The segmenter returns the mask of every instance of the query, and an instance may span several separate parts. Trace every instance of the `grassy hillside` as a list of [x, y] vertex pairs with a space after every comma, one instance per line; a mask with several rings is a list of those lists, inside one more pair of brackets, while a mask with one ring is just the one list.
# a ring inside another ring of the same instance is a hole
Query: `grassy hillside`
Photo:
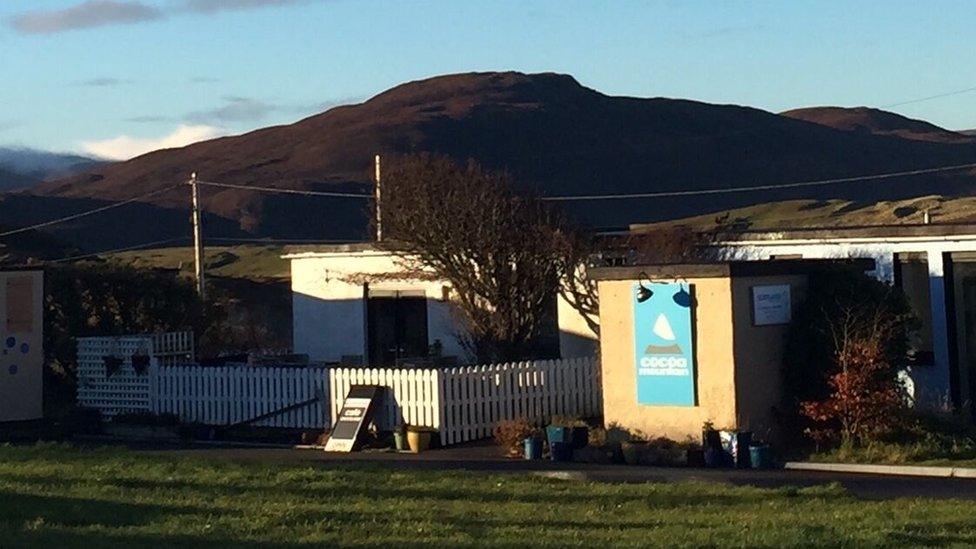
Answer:
[[929, 211], [932, 223], [953, 223], [976, 222], [976, 197], [949, 198], [941, 196], [926, 196], [918, 198], [894, 201], [864, 202], [841, 200], [799, 200], [775, 202], [723, 211], [656, 224], [636, 224], [631, 227], [635, 229], [683, 225], [704, 229], [714, 228], [719, 222], [731, 224], [737, 229], [768, 230], [794, 228], [861, 226], [923, 223], [923, 211]]
[[[281, 255], [285, 252], [284, 247], [279, 245], [242, 245], [238, 246], [214, 246], [205, 248], [205, 262], [207, 275], [214, 277], [244, 279], [258, 282], [265, 281], [282, 281], [290, 278], [290, 266], [287, 260], [281, 259]], [[176, 270], [188, 276], [192, 275], [194, 270], [194, 253], [192, 247], [172, 247], [124, 252], [104, 255], [106, 259], [139, 268], [156, 268]]]

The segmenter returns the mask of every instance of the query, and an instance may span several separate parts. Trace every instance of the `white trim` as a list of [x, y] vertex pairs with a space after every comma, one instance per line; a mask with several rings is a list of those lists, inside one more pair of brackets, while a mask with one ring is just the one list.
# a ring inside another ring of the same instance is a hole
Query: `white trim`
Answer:
[[803, 239], [770, 239], [722, 241], [715, 243], [712, 247], [774, 246], [783, 245], [832, 245], [867, 243], [882, 243], [895, 244], [906, 243], [976, 241], [976, 234], [971, 235], [931, 236], [881, 237], [857, 237], [835, 238]]

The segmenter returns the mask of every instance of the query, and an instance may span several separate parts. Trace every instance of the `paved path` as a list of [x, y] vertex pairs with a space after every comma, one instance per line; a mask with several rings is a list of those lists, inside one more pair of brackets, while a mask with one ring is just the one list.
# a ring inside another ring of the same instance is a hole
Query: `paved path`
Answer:
[[153, 454], [190, 456], [202, 459], [214, 458], [264, 462], [313, 463], [329, 466], [351, 464], [410, 470], [461, 470], [484, 474], [535, 474], [587, 481], [624, 483], [700, 481], [771, 488], [789, 486], [812, 486], [838, 483], [856, 496], [865, 499], [920, 498], [956, 498], [976, 501], [976, 479], [907, 477], [866, 474], [775, 470], [730, 470], [648, 467], [517, 460], [501, 457], [496, 446], [476, 445], [429, 451], [420, 455], [385, 452], [362, 452], [341, 454], [309, 449], [239, 447], [221, 447], [190, 445], [170, 446], [156, 445], [128, 445], [135, 451]]

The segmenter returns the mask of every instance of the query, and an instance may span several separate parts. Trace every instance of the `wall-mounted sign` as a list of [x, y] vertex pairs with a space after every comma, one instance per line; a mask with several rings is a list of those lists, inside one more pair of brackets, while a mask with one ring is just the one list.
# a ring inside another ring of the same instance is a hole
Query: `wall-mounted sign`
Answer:
[[753, 322], [756, 326], [778, 325], [790, 323], [792, 317], [791, 304], [790, 285], [785, 284], [781, 285], [752, 286]]
[[696, 406], [695, 381], [695, 361], [692, 318], [693, 301], [691, 285], [678, 283], [651, 283], [647, 287], [651, 292], [642, 292], [639, 283], [633, 286], [635, 354], [638, 405]]

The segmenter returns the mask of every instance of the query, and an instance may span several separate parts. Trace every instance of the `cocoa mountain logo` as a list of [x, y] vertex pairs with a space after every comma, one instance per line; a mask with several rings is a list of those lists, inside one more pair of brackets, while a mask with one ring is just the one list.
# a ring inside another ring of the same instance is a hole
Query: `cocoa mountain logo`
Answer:
[[679, 283], [651, 283], [647, 286], [634, 284], [634, 324], [635, 354], [638, 403], [653, 405], [677, 405], [686, 406], [695, 404], [694, 373], [694, 355], [692, 331], [692, 316], [693, 300], [690, 285]]

